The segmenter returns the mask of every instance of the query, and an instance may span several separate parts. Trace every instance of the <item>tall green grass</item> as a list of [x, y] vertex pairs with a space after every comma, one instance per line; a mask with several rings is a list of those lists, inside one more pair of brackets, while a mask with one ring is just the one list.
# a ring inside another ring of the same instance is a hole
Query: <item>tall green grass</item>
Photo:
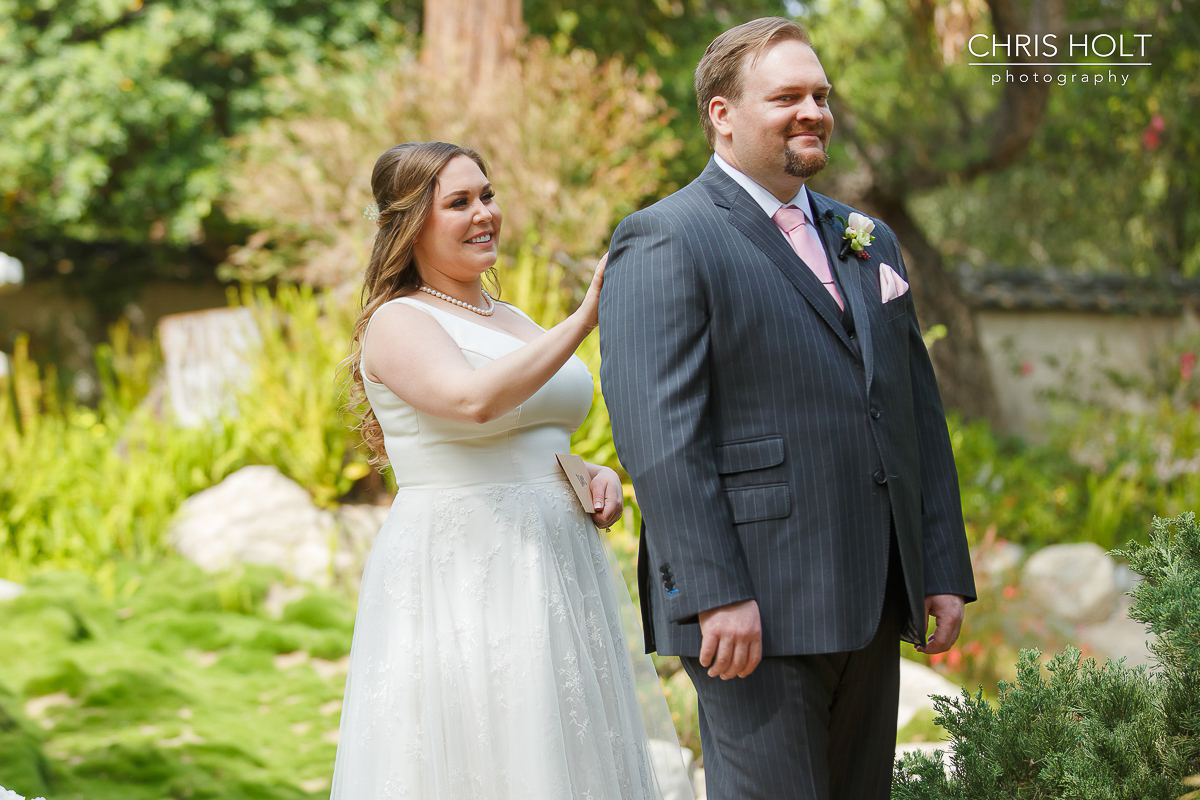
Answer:
[[187, 497], [216, 483], [246, 464], [272, 464], [310, 491], [317, 503], [330, 505], [366, 472], [365, 457], [358, 449], [342, 405], [342, 385], [336, 367], [346, 354], [353, 313], [328, 303], [308, 290], [288, 287], [271, 296], [264, 290], [246, 290], [230, 300], [253, 311], [263, 342], [248, 383], [239, 393], [236, 413], [197, 429], [182, 428], [171, 420], [158, 375], [161, 364], [156, 343], [131, 336], [126, 325], [114, 326], [109, 341], [96, 349], [96, 370], [100, 378], [100, 399], [87, 406], [62, 393], [53, 367], [40, 368], [29, 359], [25, 339], [18, 340], [10, 376], [0, 383], [0, 577], [21, 580], [42, 565], [105, 574], [115, 558], [150, 563], [167, 552], [169, 522]]
[[[230, 304], [251, 310], [261, 339], [248, 382], [237, 393], [237, 411], [201, 428], [182, 428], [172, 420], [160, 375], [162, 361], [157, 342], [132, 336], [126, 323], [115, 326], [94, 355], [100, 397], [86, 405], [63, 393], [54, 366], [40, 367], [29, 358], [26, 339], [18, 339], [9, 376], [0, 385], [0, 578], [22, 581], [44, 565], [102, 575], [112, 572], [114, 559], [153, 564], [169, 550], [168, 527], [184, 500], [248, 464], [271, 464], [309, 491], [317, 505], [333, 506], [371, 471], [350, 414], [345, 409], [348, 376], [338, 367], [348, 354], [357, 309], [308, 288], [284, 286], [272, 293], [260, 287], [230, 293]], [[581, 296], [588, 276], [524, 250], [502, 273], [504, 296], [546, 327], [563, 319]], [[574, 450], [588, 460], [618, 467], [598, 383], [592, 412], [574, 438]], [[594, 335], [579, 350], [595, 375], [600, 362]]]

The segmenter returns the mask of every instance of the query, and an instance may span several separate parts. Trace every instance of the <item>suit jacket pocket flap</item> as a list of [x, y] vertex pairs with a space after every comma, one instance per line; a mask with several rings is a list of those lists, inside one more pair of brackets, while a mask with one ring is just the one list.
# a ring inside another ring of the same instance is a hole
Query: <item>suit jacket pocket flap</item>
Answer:
[[790, 513], [790, 487], [785, 484], [774, 484], [770, 485], [746, 487], [724, 490], [729, 501], [735, 523], [742, 523], [787, 517]]
[[781, 464], [784, 460], [784, 443], [782, 435], [738, 441], [717, 445], [717, 473], [725, 474], [763, 469]]

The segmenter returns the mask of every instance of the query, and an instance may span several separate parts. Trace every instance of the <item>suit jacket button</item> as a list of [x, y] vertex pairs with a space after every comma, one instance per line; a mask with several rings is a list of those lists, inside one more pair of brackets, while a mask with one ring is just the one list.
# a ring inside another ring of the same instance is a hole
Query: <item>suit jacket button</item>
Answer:
[[870, 415], [873, 419], [877, 419], [881, 416], [881, 412], [876, 406], [871, 406], [869, 410]]
[[873, 477], [876, 483], [881, 485], [886, 483], [887, 477], [884, 471], [881, 469], [874, 472]]

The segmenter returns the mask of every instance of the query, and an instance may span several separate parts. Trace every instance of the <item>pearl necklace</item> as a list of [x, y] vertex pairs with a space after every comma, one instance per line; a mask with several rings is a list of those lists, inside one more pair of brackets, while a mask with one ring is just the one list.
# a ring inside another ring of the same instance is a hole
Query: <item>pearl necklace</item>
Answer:
[[495, 304], [493, 300], [486, 290], [482, 290], [483, 295], [489, 306], [485, 309], [464, 302], [428, 286], [422, 285], [418, 289], [438, 298], [466, 309], [482, 316], [489, 317], [493, 315], [495, 308]]

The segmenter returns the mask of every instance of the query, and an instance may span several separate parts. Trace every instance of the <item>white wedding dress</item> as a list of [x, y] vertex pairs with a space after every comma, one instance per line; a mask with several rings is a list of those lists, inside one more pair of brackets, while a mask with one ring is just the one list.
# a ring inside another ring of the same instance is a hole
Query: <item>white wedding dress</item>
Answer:
[[[656, 800], [660, 799], [628, 649], [620, 625], [621, 608], [606, 547], [560, 470], [554, 454], [569, 452], [569, 438], [591, 408], [592, 379], [585, 365], [574, 356], [545, 386], [515, 410], [487, 424], [455, 422], [420, 413], [379, 383], [366, 382], [366, 395], [382, 427], [399, 490], [365, 566], [344, 701], [332, 790], [332, 800]], [[521, 340], [408, 297], [395, 300], [428, 312], [452, 337], [475, 368], [522, 346]], [[396, 347], [420, 347], [420, 342], [395, 342]]]

